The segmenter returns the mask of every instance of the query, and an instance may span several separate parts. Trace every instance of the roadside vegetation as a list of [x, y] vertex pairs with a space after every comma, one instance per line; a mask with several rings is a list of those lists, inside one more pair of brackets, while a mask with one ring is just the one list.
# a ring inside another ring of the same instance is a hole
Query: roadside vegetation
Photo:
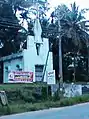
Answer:
[[[38, 84], [8, 84], [4, 85], [0, 85], [0, 90], [4, 90], [6, 93], [8, 100], [8, 106], [3, 106], [0, 102], [0, 116], [3, 115], [5, 115], [19, 113], [31, 111], [34, 111], [46, 109], [60, 107], [68, 106], [81, 103], [88, 102], [89, 102], [89, 94], [76, 97], [72, 98], [64, 98], [62, 94], [61, 96], [61, 92], [56, 93], [53, 97], [52, 97], [49, 92], [49, 94], [47, 94], [47, 85], [45, 84], [40, 84], [42, 85]], [[39, 89], [41, 89], [41, 93], [40, 91]], [[49, 91], [50, 93], [50, 90]]]

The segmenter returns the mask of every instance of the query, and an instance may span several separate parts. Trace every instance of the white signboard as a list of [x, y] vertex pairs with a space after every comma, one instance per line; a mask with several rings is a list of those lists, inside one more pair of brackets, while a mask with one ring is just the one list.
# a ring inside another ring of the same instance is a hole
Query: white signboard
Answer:
[[53, 71], [48, 71], [47, 74], [47, 84], [51, 85], [52, 84], [56, 84], [55, 77], [55, 70], [51, 70]]

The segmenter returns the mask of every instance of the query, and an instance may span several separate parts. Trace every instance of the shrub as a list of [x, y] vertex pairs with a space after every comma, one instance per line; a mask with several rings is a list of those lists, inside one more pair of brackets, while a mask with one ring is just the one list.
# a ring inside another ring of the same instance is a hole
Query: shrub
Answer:
[[5, 106], [0, 105], [0, 115], [6, 115], [11, 114], [11, 110], [9, 105]]
[[46, 100], [48, 96], [47, 87], [42, 87], [42, 99], [45, 100]]
[[20, 94], [20, 99], [24, 100], [25, 102], [29, 102], [30, 103], [31, 102], [35, 102], [36, 101], [35, 97], [32, 96], [32, 92], [30, 91], [25, 91], [27, 90], [23, 91], [20, 91], [20, 92], [19, 96]]
[[[43, 85], [35, 84], [4, 84], [6, 85], [1, 85], [0, 90], [4, 90], [6, 92], [9, 103], [20, 102], [20, 101], [23, 102], [21, 101], [30, 102], [36, 102], [34, 101], [38, 102], [38, 101], [46, 98], [47, 99], [46, 85], [41, 84]], [[40, 94], [36, 92], [37, 89], [41, 89], [42, 87], [41, 93], [42, 94]], [[34, 90], [35, 88], [36, 90]]]

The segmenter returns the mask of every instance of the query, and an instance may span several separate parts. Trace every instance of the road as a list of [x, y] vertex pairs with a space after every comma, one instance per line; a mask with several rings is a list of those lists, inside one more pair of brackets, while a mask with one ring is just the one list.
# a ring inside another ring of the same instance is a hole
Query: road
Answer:
[[81, 104], [73, 106], [68, 107], [58, 108], [46, 110], [33, 112], [29, 112], [15, 115], [8, 116], [4, 116], [0, 117], [0, 119], [89, 119], [89, 103], [84, 103], [86, 104]]

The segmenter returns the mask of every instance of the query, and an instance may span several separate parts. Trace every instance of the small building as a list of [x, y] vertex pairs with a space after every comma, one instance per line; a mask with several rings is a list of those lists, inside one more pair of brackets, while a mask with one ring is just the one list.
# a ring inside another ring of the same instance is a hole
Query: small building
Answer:
[[[40, 19], [36, 19], [34, 26], [34, 34], [35, 34], [34, 36], [28, 35], [27, 38], [27, 49], [23, 49], [22, 51], [18, 52], [18, 53], [3, 57], [0, 60], [1, 63], [2, 61], [2, 66], [3, 70], [0, 72], [4, 74], [3, 75], [0, 80], [3, 80], [3, 83], [8, 83], [8, 76], [9, 72], [16, 71], [26, 71], [33, 72], [33, 81], [42, 81], [42, 78], [44, 70], [48, 71], [53, 70], [53, 59], [52, 52], [49, 52], [49, 40], [46, 38], [42, 38], [41, 35], [42, 31], [41, 30], [41, 26], [39, 20]], [[46, 72], [44, 74], [44, 81], [46, 81]], [[47, 67], [44, 66], [48, 65], [47, 66]]]

